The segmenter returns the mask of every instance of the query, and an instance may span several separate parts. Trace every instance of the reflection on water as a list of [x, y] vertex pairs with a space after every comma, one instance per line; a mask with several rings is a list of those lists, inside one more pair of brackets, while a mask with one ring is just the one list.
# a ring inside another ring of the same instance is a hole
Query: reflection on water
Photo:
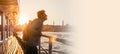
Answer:
[[[56, 42], [55, 40], [53, 43], [53, 54], [67, 54], [68, 50], [69, 52], [68, 46], [71, 46], [69, 36], [70, 38], [70, 33], [68, 32], [42, 32], [43, 34], [51, 36], [53, 35], [57, 36]], [[43, 48], [48, 49], [48, 39], [44, 37], [42, 37], [41, 40], [42, 44], [41, 45]], [[19, 32], [18, 35], [21, 36], [22, 36], [22, 32]]]
[[[67, 54], [68, 50], [67, 46], [70, 46], [69, 42], [70, 44], [70, 38], [69, 40], [70, 33], [68, 32], [43, 32], [43, 34], [50, 35], [56, 35], [58, 37], [54, 43], [53, 41], [53, 54]], [[45, 43], [41, 46], [45, 46], [46, 43]], [[45, 41], [45, 40], [44, 39], [44, 41]]]

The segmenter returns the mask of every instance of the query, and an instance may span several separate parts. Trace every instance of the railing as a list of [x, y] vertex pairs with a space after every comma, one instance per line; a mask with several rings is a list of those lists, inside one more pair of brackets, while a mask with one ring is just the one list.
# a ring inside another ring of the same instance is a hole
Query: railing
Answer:
[[1, 49], [0, 54], [3, 54], [3, 41], [0, 41], [0, 51]]
[[[55, 36], [48, 36], [48, 35], [43, 35], [40, 37], [40, 42], [39, 42], [39, 54], [41, 54], [41, 49], [45, 52], [45, 54], [52, 54], [52, 43], [54, 41], [55, 38]], [[45, 38], [48, 38], [49, 40], [48, 44], [49, 44], [49, 47], [48, 50], [47, 50], [41, 47], [41, 37], [45, 37]], [[41, 49], [40, 48], [41, 48]], [[48, 51], [48, 52], [47, 52]]]
[[[16, 52], [14, 52], [18, 49], [17, 48], [15, 48], [19, 46], [15, 44], [17, 43], [15, 38], [13, 37], [11, 37], [6, 40], [0, 42], [0, 54], [16, 54]], [[42, 39], [41, 37], [44, 37], [48, 39], [48, 45], [49, 43], [48, 48], [49, 49], [45, 49], [40, 45], [42, 44], [40, 39], [39, 46], [38, 51], [39, 49], [38, 53], [41, 54], [52, 54], [53, 50], [52, 49], [52, 44], [55, 38], [54, 36], [43, 35], [39, 38]], [[23, 49], [19, 50], [20, 51]]]
[[16, 46], [17, 41], [15, 41], [15, 38], [11, 37], [8, 38], [4, 40], [0, 41], [0, 54], [15, 54], [15, 52], [17, 45]]

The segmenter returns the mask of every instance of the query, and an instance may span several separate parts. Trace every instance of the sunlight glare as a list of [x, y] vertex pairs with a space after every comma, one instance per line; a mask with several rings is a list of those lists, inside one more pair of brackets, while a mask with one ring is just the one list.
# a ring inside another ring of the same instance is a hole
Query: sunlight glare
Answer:
[[27, 16], [22, 14], [20, 15], [19, 24], [22, 25], [26, 23], [28, 23], [29, 20]]
[[57, 37], [56, 35], [52, 35], [51, 38], [52, 43], [53, 42], [56, 41]]

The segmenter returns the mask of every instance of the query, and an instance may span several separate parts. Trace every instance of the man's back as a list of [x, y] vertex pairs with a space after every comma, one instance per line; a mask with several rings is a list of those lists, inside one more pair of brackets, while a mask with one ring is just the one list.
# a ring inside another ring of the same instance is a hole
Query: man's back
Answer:
[[38, 44], [40, 37], [42, 29], [43, 21], [40, 20], [40, 19], [36, 19], [34, 20], [27, 25], [23, 32], [23, 40], [27, 42], [29, 44], [34, 46], [38, 45]]

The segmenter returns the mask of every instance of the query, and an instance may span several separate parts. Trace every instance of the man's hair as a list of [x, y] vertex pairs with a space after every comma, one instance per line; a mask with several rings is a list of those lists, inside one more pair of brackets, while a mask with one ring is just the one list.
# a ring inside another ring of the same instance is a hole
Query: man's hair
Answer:
[[47, 15], [45, 14], [45, 10], [41, 10], [37, 12], [38, 19], [39, 18], [44, 20], [48, 19], [44, 17]]
[[45, 10], [41, 10], [37, 12], [37, 15], [40, 15], [45, 13]]

